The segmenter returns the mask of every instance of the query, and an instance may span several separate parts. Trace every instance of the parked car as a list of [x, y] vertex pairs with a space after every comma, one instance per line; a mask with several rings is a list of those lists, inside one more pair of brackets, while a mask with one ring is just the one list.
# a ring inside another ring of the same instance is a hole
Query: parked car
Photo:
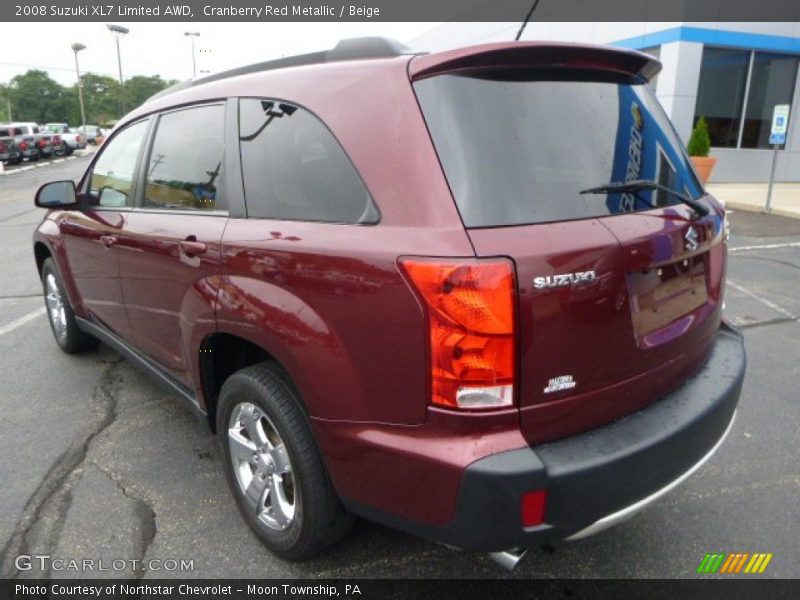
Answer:
[[0, 163], [12, 165], [19, 164], [22, 160], [21, 154], [17, 148], [16, 143], [13, 136], [9, 135], [3, 135], [3, 131], [0, 129]]
[[66, 156], [68, 153], [68, 147], [66, 143], [62, 137], [58, 134], [45, 132], [45, 136], [48, 136], [51, 145], [52, 151], [52, 155], [60, 157]]
[[65, 154], [70, 155], [76, 150], [80, 150], [85, 148], [87, 144], [85, 136], [80, 132], [78, 128], [70, 128], [67, 123], [48, 123], [44, 125], [44, 130], [53, 133], [58, 134], [65, 145]]
[[36, 146], [36, 141], [33, 135], [26, 135], [21, 128], [5, 124], [0, 124], [0, 137], [13, 137], [17, 149], [20, 153], [22, 160], [38, 161], [40, 157], [38, 149]]
[[84, 128], [83, 126], [76, 128], [78, 132], [84, 135], [88, 144], [93, 145], [99, 145], [102, 141], [104, 137], [102, 131], [100, 127], [95, 125], [88, 125]]
[[496, 43], [419, 56], [385, 40], [343, 41], [332, 51], [270, 62], [197, 81], [153, 98], [122, 119], [80, 180], [48, 183], [37, 193], [36, 204], [49, 210], [34, 235], [34, 251], [55, 340], [66, 353], [92, 349], [102, 340], [137, 364], [196, 411], [219, 436], [227, 481], [245, 520], [272, 551], [291, 560], [310, 556], [342, 538], [356, 514], [439, 542], [487, 552], [511, 567], [526, 548], [554, 539], [583, 537], [629, 517], [687, 478], [716, 451], [732, 425], [746, 367], [742, 336], [722, 319], [727, 244], [724, 208], [698, 183], [680, 139], [646, 83], [661, 67], [650, 55], [611, 47], [539, 43]]
[[22, 122], [20, 123], [12, 123], [11, 126], [20, 129], [24, 135], [32, 138], [34, 144], [42, 158], [48, 158], [52, 157], [57, 148], [52, 144], [52, 134], [43, 131], [41, 127], [36, 123], [32, 122]]

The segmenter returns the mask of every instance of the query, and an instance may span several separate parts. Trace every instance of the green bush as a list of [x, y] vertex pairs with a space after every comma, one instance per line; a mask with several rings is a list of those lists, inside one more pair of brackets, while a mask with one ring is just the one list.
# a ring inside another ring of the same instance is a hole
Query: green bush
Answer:
[[688, 152], [690, 156], [701, 157], [706, 157], [709, 155], [711, 144], [707, 123], [705, 117], [700, 117], [693, 130], [689, 141], [687, 147]]

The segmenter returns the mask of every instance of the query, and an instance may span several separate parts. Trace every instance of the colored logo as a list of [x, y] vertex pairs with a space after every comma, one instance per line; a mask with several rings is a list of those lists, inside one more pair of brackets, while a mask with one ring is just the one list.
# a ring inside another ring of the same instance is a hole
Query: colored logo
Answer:
[[696, 570], [698, 574], [760, 574], [764, 572], [773, 557], [773, 553], [707, 553]]

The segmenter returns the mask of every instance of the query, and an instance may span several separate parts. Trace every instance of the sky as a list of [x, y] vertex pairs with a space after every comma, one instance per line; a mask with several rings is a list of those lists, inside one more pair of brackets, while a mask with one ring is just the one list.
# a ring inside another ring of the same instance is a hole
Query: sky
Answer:
[[[212, 72], [285, 56], [328, 49], [341, 39], [371, 35], [391, 37], [405, 43], [431, 30], [437, 23], [189, 23], [119, 23], [131, 30], [121, 41], [123, 78], [135, 75], [160, 75], [165, 79], [185, 80], [192, 77], [191, 39], [183, 34], [188, 31], [201, 33], [195, 42], [198, 76], [205, 70]], [[0, 54], [0, 83], [5, 83], [15, 76], [33, 68], [47, 71], [51, 77], [63, 85], [73, 85], [76, 79], [74, 57], [70, 46], [77, 41], [87, 47], [79, 53], [80, 70], [118, 77], [115, 41], [104, 23], [20, 23], [3, 29], [3, 48], [7, 49]]]

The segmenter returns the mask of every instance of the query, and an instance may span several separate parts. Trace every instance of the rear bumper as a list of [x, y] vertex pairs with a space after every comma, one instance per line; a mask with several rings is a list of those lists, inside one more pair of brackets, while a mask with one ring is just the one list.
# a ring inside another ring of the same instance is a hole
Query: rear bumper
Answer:
[[[345, 501], [346, 505], [355, 513], [436, 541], [481, 551], [493, 552], [527, 547], [550, 540], [583, 537], [623, 520], [667, 492], [697, 469], [720, 445], [732, 423], [744, 377], [746, 361], [742, 335], [723, 324], [707, 363], [678, 389], [643, 410], [592, 431], [547, 444], [496, 453], [471, 463], [462, 474], [453, 521], [443, 526], [427, 525]], [[522, 529], [520, 517], [520, 498], [526, 491], [549, 490], [544, 524], [528, 529]]]

